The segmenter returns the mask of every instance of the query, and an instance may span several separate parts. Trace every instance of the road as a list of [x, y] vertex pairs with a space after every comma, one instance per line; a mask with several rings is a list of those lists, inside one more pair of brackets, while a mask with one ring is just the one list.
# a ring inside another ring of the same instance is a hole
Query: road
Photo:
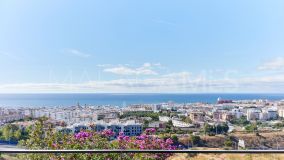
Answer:
[[23, 150], [25, 149], [22, 149], [15, 145], [3, 144], [0, 143], [0, 151], [11, 150], [12, 149]]

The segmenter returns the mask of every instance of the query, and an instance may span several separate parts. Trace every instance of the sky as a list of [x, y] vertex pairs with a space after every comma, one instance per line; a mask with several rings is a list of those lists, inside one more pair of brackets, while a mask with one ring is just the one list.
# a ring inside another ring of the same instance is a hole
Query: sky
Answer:
[[0, 0], [0, 93], [284, 93], [284, 0], [231, 0], [178, 0], [174, 1], [164, 0], [145, 0], [141, 1], [125, 0], [87, 0], [83, 1], [57, 0]]

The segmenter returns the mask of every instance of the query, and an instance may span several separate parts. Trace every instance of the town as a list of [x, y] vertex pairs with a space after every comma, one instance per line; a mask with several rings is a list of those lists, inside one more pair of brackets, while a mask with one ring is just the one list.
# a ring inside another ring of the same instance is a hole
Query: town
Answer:
[[[215, 104], [201, 103], [179, 104], [172, 102], [157, 104], [144, 104], [130, 105], [126, 107], [112, 106], [100, 106], [82, 105], [78, 104], [70, 107], [48, 107], [34, 108], [30, 107], [22, 108], [0, 108], [0, 122], [1, 126], [0, 135], [2, 140], [7, 141], [12, 139], [16, 141], [21, 139], [20, 136], [13, 136], [10, 129], [8, 135], [4, 133], [5, 126], [14, 125], [22, 132], [30, 126], [34, 125], [36, 119], [45, 117], [49, 123], [53, 124], [56, 131], [65, 134], [74, 134], [84, 130], [93, 130], [97, 132], [101, 132], [107, 129], [111, 130], [115, 133], [112, 138], [116, 139], [121, 131], [128, 136], [139, 136], [148, 128], [155, 128], [158, 135], [175, 135], [175, 139], [181, 144], [186, 147], [200, 146], [213, 147], [220, 147], [216, 141], [214, 142], [199, 141], [187, 143], [191, 137], [189, 135], [200, 138], [200, 136], [211, 137], [219, 135], [227, 135], [231, 133], [243, 134], [244, 135], [253, 133], [257, 134], [264, 133], [277, 133], [282, 131], [284, 125], [283, 121], [284, 115], [284, 100], [277, 101], [263, 100], [224, 100], [219, 97]], [[276, 144], [269, 145], [259, 144], [259, 146], [250, 144], [247, 147], [244, 139], [238, 138], [237, 140], [231, 137], [227, 138], [223, 138], [223, 144], [234, 149], [245, 148], [277, 148], [281, 147], [280, 141]]]

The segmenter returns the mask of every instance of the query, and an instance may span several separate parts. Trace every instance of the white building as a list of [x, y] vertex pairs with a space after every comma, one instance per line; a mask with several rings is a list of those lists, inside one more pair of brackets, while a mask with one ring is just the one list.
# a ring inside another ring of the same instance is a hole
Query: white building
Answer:
[[64, 133], [77, 133], [81, 131], [82, 130], [94, 130], [98, 132], [108, 129], [109, 129], [116, 133], [115, 134], [114, 137], [117, 137], [120, 132], [122, 132], [127, 136], [137, 136], [141, 134], [142, 132], [142, 124], [138, 123], [135, 123], [135, 121], [131, 121], [123, 122], [115, 121], [108, 123], [107, 123], [103, 121], [97, 121], [99, 122], [91, 123], [77, 123], [67, 127], [61, 128], [63, 127], [58, 127], [57, 130]]
[[278, 116], [284, 118], [284, 108], [283, 107], [279, 107], [278, 110]]
[[270, 120], [274, 120], [278, 118], [278, 115], [277, 110], [273, 109], [269, 109], [267, 110], [268, 116], [269, 121]]
[[241, 118], [242, 115], [243, 117], [243, 113], [240, 109], [234, 108], [234, 110], [233, 108], [231, 112], [237, 119]]
[[261, 111], [255, 108], [250, 108], [252, 109], [248, 109], [247, 112], [247, 119], [248, 121], [253, 120], [259, 120], [259, 118]]
[[159, 116], [159, 121], [164, 122], [168, 122], [172, 119], [170, 117], [164, 116]]

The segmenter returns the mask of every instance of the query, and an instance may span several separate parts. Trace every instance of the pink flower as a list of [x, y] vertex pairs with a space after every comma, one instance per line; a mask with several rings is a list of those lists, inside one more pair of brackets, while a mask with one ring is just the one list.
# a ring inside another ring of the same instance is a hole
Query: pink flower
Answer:
[[55, 142], [54, 144], [53, 142], [52, 147], [57, 148], [57, 144]]
[[173, 144], [173, 140], [169, 138], [166, 140], [166, 143], [170, 145]]
[[119, 132], [119, 136], [124, 136], [124, 132]]
[[156, 131], [156, 129], [154, 128], [148, 128], [145, 130], [146, 134], [154, 134]]
[[85, 132], [80, 132], [76, 134], [75, 133], [75, 137], [77, 140], [90, 138], [92, 136], [91, 133]]
[[102, 135], [107, 137], [111, 137], [115, 134], [114, 133], [112, 130], [108, 129], [106, 131], [105, 129], [102, 133]]
[[139, 148], [141, 149], [145, 149], [145, 146], [144, 145], [140, 145]]
[[129, 142], [130, 138], [129, 136], [125, 136], [123, 139], [124, 141]]
[[149, 137], [148, 136], [148, 135], [143, 134], [137, 137], [135, 138], [139, 140], [143, 140]]

